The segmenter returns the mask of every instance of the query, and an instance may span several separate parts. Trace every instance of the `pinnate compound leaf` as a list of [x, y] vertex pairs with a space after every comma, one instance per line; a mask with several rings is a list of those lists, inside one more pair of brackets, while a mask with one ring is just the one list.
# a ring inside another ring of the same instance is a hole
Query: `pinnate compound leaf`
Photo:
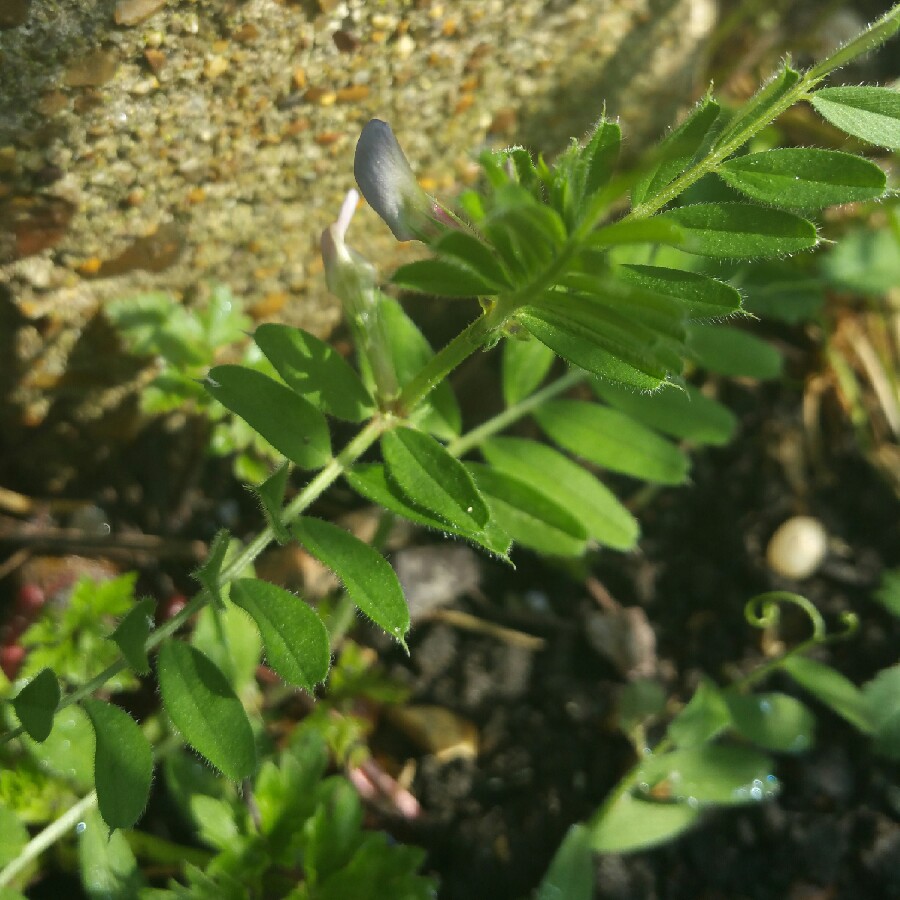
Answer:
[[392, 275], [392, 283], [399, 288], [444, 297], [474, 297], [496, 294], [503, 285], [488, 280], [481, 274], [463, 263], [444, 258], [419, 260], [402, 266]]
[[385, 434], [380, 441], [388, 475], [413, 504], [420, 506], [452, 525], [467, 531], [482, 531], [489, 518], [489, 511], [471, 477], [462, 464], [448, 453], [443, 446], [427, 434], [408, 428], [399, 428]]
[[453, 257], [473, 271], [487, 283], [495, 286], [499, 289], [510, 286], [509, 278], [495, 254], [487, 245], [470, 233], [459, 230], [448, 230], [433, 246], [434, 252], [440, 255]]
[[707, 141], [719, 117], [720, 109], [718, 103], [707, 97], [697, 105], [684, 122], [662, 141], [657, 148], [658, 158], [650, 171], [632, 190], [632, 205], [636, 206], [653, 197], [685, 170]]
[[741, 295], [736, 289], [729, 285], [702, 274], [660, 267], [633, 264], [621, 266], [617, 274], [620, 279], [661, 295], [674, 299], [685, 307], [687, 316], [693, 319], [716, 318], [730, 315], [741, 308]]
[[557, 400], [544, 405], [534, 413], [538, 423], [549, 437], [566, 449], [582, 458], [613, 471], [661, 484], [682, 484], [687, 477], [688, 459], [677, 447], [622, 412], [590, 402], [574, 400]]
[[672, 209], [660, 214], [659, 218], [671, 220], [681, 227], [685, 234], [685, 241], [680, 248], [690, 253], [715, 258], [737, 259], [776, 257], [815, 247], [818, 238], [815, 227], [811, 222], [785, 211], [746, 203], [703, 203]]
[[378, 551], [341, 528], [328, 522], [310, 517], [302, 517], [293, 526], [294, 534], [311, 555], [334, 571], [343, 584], [350, 598], [363, 613], [405, 647], [404, 638], [410, 627], [409, 611], [398, 579], [391, 566]]
[[503, 343], [501, 379], [504, 400], [507, 406], [511, 406], [532, 394], [545, 378], [556, 357], [555, 353], [548, 347], [536, 339], [528, 338], [523, 339], [509, 338]]
[[776, 752], [799, 753], [811, 749], [814, 743], [815, 717], [803, 703], [785, 694], [777, 692], [744, 695], [727, 690], [723, 695], [730, 711], [733, 727], [743, 736], [760, 747]]
[[373, 401], [358, 375], [342, 356], [330, 345], [306, 331], [276, 323], [267, 323], [258, 327], [253, 336], [256, 343], [288, 386], [320, 410], [343, 420], [357, 422], [367, 419], [374, 407]]
[[607, 853], [621, 853], [651, 847], [672, 839], [689, 828], [700, 817], [700, 809], [685, 803], [656, 802], [626, 793], [619, 796], [609, 808], [603, 808], [590, 824], [591, 834], [591, 845], [595, 851]]
[[638, 781], [652, 796], [701, 804], [736, 805], [759, 801], [774, 795], [778, 789], [778, 781], [772, 773], [772, 761], [768, 756], [750, 747], [702, 743], [692, 747], [679, 749], [647, 758], [641, 763]]
[[53, 721], [60, 698], [60, 691], [58, 679], [52, 669], [44, 668], [23, 687], [12, 701], [12, 706], [25, 732], [34, 740], [40, 743], [46, 740], [53, 727]]
[[490, 507], [491, 517], [513, 541], [541, 553], [563, 556], [579, 556], [586, 550], [587, 532], [578, 520], [559, 504], [526, 482], [482, 464], [467, 463], [466, 467], [473, 476]]
[[157, 672], [164, 708], [187, 743], [232, 781], [239, 781], [252, 775], [256, 767], [256, 752], [253, 732], [244, 708], [225, 676], [204, 654], [182, 641], [172, 640], [162, 644], [158, 659]]
[[138, 725], [125, 711], [114, 705], [94, 699], [85, 699], [82, 705], [92, 724], [96, 739], [96, 750], [94, 774], [100, 814], [110, 829], [129, 828], [141, 817], [149, 798], [153, 767], [153, 753], [149, 742]]
[[205, 384], [207, 391], [224, 406], [243, 420], [282, 454], [303, 469], [318, 469], [329, 461], [331, 451], [328, 425], [323, 414], [294, 391], [257, 371], [237, 365], [224, 365], [211, 368]]
[[454, 527], [426, 510], [412, 503], [387, 476], [385, 466], [377, 463], [359, 464], [344, 475], [350, 487], [366, 499], [382, 506], [387, 510], [425, 527], [452, 534], [477, 543], [489, 552], [506, 560], [512, 541], [491, 519], [482, 531], [472, 532]]
[[699, 445], [723, 446], [731, 440], [737, 427], [737, 418], [728, 408], [706, 396], [698, 389], [688, 384], [683, 390], [666, 388], [651, 394], [639, 394], [594, 378], [593, 390], [606, 403], [654, 429], [672, 437], [688, 440]]
[[148, 598], [138, 601], [120, 622], [110, 637], [118, 646], [129, 666], [139, 675], [148, 675], [151, 669], [145, 647], [145, 643], [154, 626], [153, 616], [156, 604], [154, 600]]
[[771, 344], [747, 332], [719, 325], [696, 323], [689, 329], [688, 344], [692, 356], [701, 367], [717, 373], [734, 377], [745, 377], [761, 379], [770, 379], [780, 376], [783, 361], [780, 354]]
[[883, 87], [867, 86], [845, 86], [821, 89], [813, 94], [810, 101], [819, 114], [833, 125], [851, 135], [872, 144], [896, 150], [900, 148], [900, 91]]
[[594, 896], [594, 873], [593, 852], [590, 839], [592, 835], [586, 826], [578, 824], [571, 826], [552, 860], [548, 869], [537, 890], [534, 900], [591, 900]]
[[835, 151], [805, 148], [782, 148], [737, 157], [725, 162], [718, 171], [719, 176], [733, 187], [755, 200], [783, 207], [803, 209], [818, 209], [826, 206], [878, 198], [884, 194], [886, 177], [883, 171], [874, 163], [852, 154]]
[[606, 486], [582, 467], [547, 445], [526, 439], [511, 437], [496, 437], [481, 444], [481, 452], [493, 467], [532, 486], [563, 507], [579, 521], [590, 536], [601, 543], [619, 550], [627, 550], [635, 547], [640, 531], [639, 523]]
[[864, 734], [872, 734], [874, 730], [874, 712], [863, 692], [844, 676], [829, 666], [797, 654], [791, 654], [781, 662], [781, 667], [802, 687]]
[[300, 598], [277, 586], [257, 579], [240, 579], [231, 584], [230, 599], [249, 614], [257, 624], [264, 642], [268, 665], [286, 682], [303, 688], [312, 694], [315, 684], [323, 682], [327, 675], [330, 662], [330, 648], [327, 630], [318, 614]]

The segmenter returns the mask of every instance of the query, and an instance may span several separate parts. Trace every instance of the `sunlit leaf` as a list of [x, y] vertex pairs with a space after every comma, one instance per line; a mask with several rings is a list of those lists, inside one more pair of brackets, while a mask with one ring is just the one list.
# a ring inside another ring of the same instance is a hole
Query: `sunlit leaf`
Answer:
[[52, 669], [44, 668], [33, 677], [18, 693], [12, 701], [12, 705], [23, 728], [32, 739], [38, 742], [44, 742], [51, 733], [55, 713], [60, 699], [60, 691], [58, 679]]
[[762, 748], [778, 752], [798, 753], [811, 749], [814, 741], [815, 717], [806, 706], [794, 698], [782, 693], [774, 692], [745, 695], [726, 690], [723, 695], [728, 707], [734, 728], [743, 736]]
[[701, 743], [696, 745], [649, 757], [641, 762], [638, 779], [646, 794], [655, 798], [701, 804], [737, 805], [755, 802], [771, 797], [778, 791], [778, 781], [772, 773], [772, 762], [769, 757], [750, 747]]
[[148, 802], [153, 768], [153, 753], [149, 742], [138, 725], [125, 711], [114, 705], [93, 699], [81, 701], [94, 729], [96, 741], [95, 780], [99, 810], [109, 829], [130, 828], [139, 819]]
[[622, 550], [631, 549], [636, 543], [640, 530], [637, 521], [606, 486], [582, 467], [549, 446], [534, 441], [511, 437], [497, 437], [482, 443], [481, 450], [488, 462], [497, 469], [531, 485], [562, 506], [582, 524], [589, 535], [601, 543]]
[[327, 630], [317, 613], [300, 598], [277, 586], [257, 579], [240, 579], [231, 584], [230, 599], [243, 609], [255, 620], [263, 639], [268, 665], [286, 682], [302, 687], [312, 694], [315, 686], [326, 678], [330, 662], [330, 646]]
[[322, 413], [292, 390], [261, 373], [243, 366], [225, 365], [212, 368], [205, 383], [207, 391], [227, 408], [241, 418], [286, 457], [304, 469], [316, 469], [324, 465], [330, 458], [330, 438], [327, 423]]
[[445, 448], [429, 435], [407, 428], [398, 428], [385, 434], [380, 441], [389, 479], [393, 480], [410, 501], [458, 528], [468, 531], [481, 531], [488, 521], [489, 512], [471, 477], [461, 463], [449, 454]]
[[885, 192], [886, 178], [884, 172], [872, 162], [851, 154], [828, 150], [804, 148], [780, 148], [729, 159], [719, 168], [718, 173], [728, 184], [755, 200], [783, 207], [810, 209], [877, 198]]
[[256, 753], [254, 737], [248, 718], [236, 694], [221, 671], [201, 652], [181, 641], [171, 639], [161, 646], [158, 661], [158, 677], [164, 708], [188, 744], [208, 760], [227, 777], [235, 782], [251, 776], [256, 768]]
[[385, 468], [382, 464], [359, 464], [344, 475], [348, 484], [364, 498], [417, 524], [446, 533], [450, 533], [477, 543], [493, 554], [506, 559], [512, 540], [490, 519], [484, 529], [476, 532], [456, 528], [428, 511], [412, 503], [387, 476]]
[[820, 115], [841, 130], [870, 143], [892, 149], [900, 149], [900, 91], [884, 87], [866, 86], [842, 86], [821, 89], [812, 95], [810, 102]]
[[535, 417], [543, 430], [557, 443], [582, 458], [608, 469], [649, 481], [664, 484], [680, 484], [687, 478], [688, 460], [677, 447], [622, 412], [593, 403], [574, 400], [559, 400], [545, 404], [535, 413]]
[[815, 247], [818, 239], [815, 226], [808, 221], [786, 211], [744, 203], [705, 203], [671, 209], [659, 215], [663, 218], [670, 219], [682, 228], [686, 236], [681, 248], [690, 253], [717, 258], [732, 258], [737, 259], [780, 256]]
[[466, 467], [473, 475], [490, 508], [491, 518], [516, 542], [541, 553], [564, 556], [577, 556], [585, 551], [587, 531], [567, 510], [526, 482], [481, 464], [467, 463]]
[[618, 796], [610, 807], [601, 807], [601, 812], [590, 821], [591, 843], [594, 850], [603, 853], [623, 853], [650, 847], [672, 839], [690, 827], [699, 818], [700, 808], [683, 803], [656, 802], [637, 797], [627, 792]]
[[645, 265], [627, 265], [621, 267], [617, 274], [623, 280], [664, 296], [673, 298], [685, 306], [687, 315], [692, 318], [715, 318], [730, 315], [740, 308], [741, 298], [739, 292], [729, 285], [698, 273]]
[[611, 247], [626, 244], [656, 243], [679, 247], [685, 242], [686, 235], [677, 224], [660, 216], [644, 219], [625, 219], [599, 229], [592, 233], [589, 239], [589, 246], [598, 248]]
[[874, 713], [864, 693], [844, 676], [829, 666], [797, 654], [792, 654], [781, 662], [781, 667], [799, 684], [819, 700], [866, 735], [874, 731]]
[[373, 411], [373, 401], [358, 375], [333, 347], [308, 332], [282, 324], [268, 323], [257, 327], [253, 339], [288, 386], [320, 410], [341, 419], [353, 422], [364, 421]]
[[[125, 835], [117, 831], [110, 834], [97, 809], [90, 809], [84, 816], [78, 832], [78, 870], [84, 893], [91, 900], [131, 900], [147, 890], [140, 868]], [[0, 900], [8, 899], [0, 893]]]
[[398, 579], [390, 565], [378, 551], [341, 528], [328, 522], [310, 517], [302, 517], [293, 526], [294, 534], [311, 555], [334, 571], [341, 581], [354, 604], [374, 622], [402, 644], [410, 626], [409, 611]]
[[694, 747], [711, 740], [728, 727], [731, 721], [731, 715], [722, 693], [716, 685], [707, 678], [703, 678], [688, 703], [671, 722], [668, 728], [667, 735], [677, 747], [684, 748]]

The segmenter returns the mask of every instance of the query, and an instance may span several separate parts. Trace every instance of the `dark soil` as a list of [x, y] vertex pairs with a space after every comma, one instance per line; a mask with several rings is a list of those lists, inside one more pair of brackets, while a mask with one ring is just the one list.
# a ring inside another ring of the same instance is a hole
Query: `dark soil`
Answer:
[[[764, 389], [731, 385], [724, 398], [743, 420], [739, 437], [727, 448], [697, 454], [690, 487], [659, 493], [641, 514], [644, 536], [638, 553], [625, 556], [607, 552], [590, 560], [589, 570], [622, 605], [643, 607], [655, 632], [662, 676], [671, 697], [687, 700], [702, 671], [722, 684], [760, 663], [759, 633], [743, 619], [743, 606], [752, 595], [774, 588], [797, 590], [815, 602], [836, 629], [840, 612], [855, 611], [863, 622], [855, 637], [832, 645], [821, 657], [860, 684], [897, 660], [899, 626], [870, 599], [883, 570], [900, 563], [900, 525], [895, 497], [862, 457], [848, 430], [837, 419], [818, 469], [805, 468], [802, 489], [789, 480], [774, 448], [801, 438], [799, 390], [781, 384]], [[519, 552], [516, 573], [492, 565], [485, 588], [491, 606], [472, 600], [469, 611], [546, 638], [545, 650], [533, 652], [434, 623], [415, 629], [408, 664], [397, 662], [412, 678], [414, 701], [444, 705], [479, 725], [483, 748], [476, 762], [420, 760], [413, 790], [427, 811], [424, 821], [401, 837], [428, 847], [430, 868], [440, 876], [444, 900], [524, 898], [538, 883], [569, 824], [587, 819], [633, 761], [629, 744], [615, 730], [615, 701], [623, 681], [584, 639], [584, 616], [597, 606], [584, 587], [585, 572], [551, 565]], [[778, 758], [776, 772], [784, 787], [778, 799], [760, 805], [709, 812], [695, 829], [666, 847], [596, 859], [597, 896], [603, 900], [813, 900], [862, 900], [900, 897], [900, 837], [897, 768], [872, 754], [865, 740], [839, 718], [806, 697], [818, 716], [817, 746], [803, 756]], [[803, 584], [782, 582], [765, 567], [764, 544], [780, 522], [798, 511], [816, 515], [846, 548]], [[548, 604], [543, 614], [526, 607], [536, 595]], [[796, 693], [787, 678], [768, 686]], [[788, 615], [784, 634], [789, 641], [803, 637], [792, 633]]]

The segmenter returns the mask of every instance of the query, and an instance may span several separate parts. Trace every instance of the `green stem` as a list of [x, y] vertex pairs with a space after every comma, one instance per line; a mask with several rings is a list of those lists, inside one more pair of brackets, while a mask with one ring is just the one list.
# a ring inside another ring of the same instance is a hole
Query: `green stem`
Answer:
[[77, 802], [62, 815], [37, 834], [7, 866], [0, 871], [0, 886], [7, 886], [48, 848], [71, 832], [86, 813], [97, 804], [97, 793], [93, 791]]
[[459, 457], [480, 444], [489, 437], [500, 432], [553, 397], [565, 392], [588, 377], [588, 373], [580, 370], [573, 370], [546, 387], [511, 406], [502, 412], [448, 444], [447, 449], [450, 454]]
[[889, 12], [866, 29], [863, 33], [810, 70], [773, 105], [765, 107], [759, 115], [750, 118], [735, 135], [673, 181], [657, 194], [632, 209], [625, 219], [650, 217], [704, 176], [712, 172], [756, 134], [797, 102], [807, 98], [810, 92], [829, 73], [878, 46], [900, 30], [900, 4], [896, 4]]

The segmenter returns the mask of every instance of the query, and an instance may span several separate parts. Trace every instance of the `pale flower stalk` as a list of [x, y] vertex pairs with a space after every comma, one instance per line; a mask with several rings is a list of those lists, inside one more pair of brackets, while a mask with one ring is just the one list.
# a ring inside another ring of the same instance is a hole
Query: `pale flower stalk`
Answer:
[[351, 189], [344, 200], [338, 219], [321, 234], [321, 249], [325, 268], [326, 282], [330, 290], [341, 300], [345, 315], [353, 331], [357, 347], [364, 360], [368, 362], [379, 398], [388, 401], [397, 396], [399, 390], [386, 330], [380, 312], [382, 295], [377, 286], [376, 271], [370, 263], [346, 246], [345, 237], [359, 200], [359, 194]]

